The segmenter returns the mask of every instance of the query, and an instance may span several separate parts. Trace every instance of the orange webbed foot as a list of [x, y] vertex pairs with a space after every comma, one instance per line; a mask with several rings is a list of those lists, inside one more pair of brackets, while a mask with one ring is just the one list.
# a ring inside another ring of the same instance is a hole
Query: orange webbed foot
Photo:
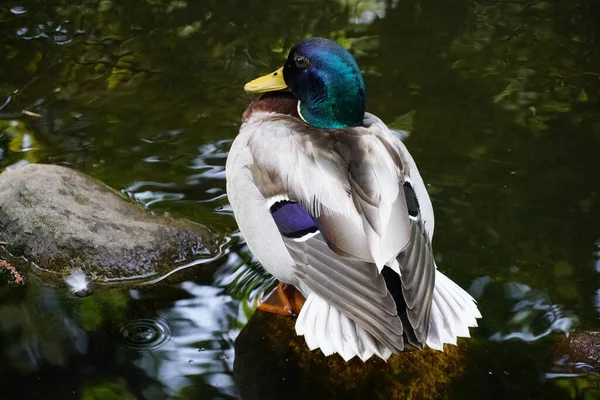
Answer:
[[258, 309], [263, 311], [285, 316], [297, 316], [299, 313], [305, 301], [304, 296], [293, 286], [288, 284], [280, 283], [279, 284], [274, 291], [268, 296], [266, 300], [259, 305]]

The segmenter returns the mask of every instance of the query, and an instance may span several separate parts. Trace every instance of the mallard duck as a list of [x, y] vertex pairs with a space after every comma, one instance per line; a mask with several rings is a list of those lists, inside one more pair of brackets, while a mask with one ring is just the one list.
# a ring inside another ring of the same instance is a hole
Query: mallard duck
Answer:
[[295, 323], [296, 334], [303, 335], [310, 350], [319, 349], [327, 356], [337, 353], [346, 361], [356, 356], [365, 361], [374, 356], [384, 359], [411, 346], [421, 350], [425, 346], [442, 351], [444, 343], [456, 344], [457, 337], [469, 337], [469, 327], [477, 326], [476, 319], [481, 317], [474, 299], [437, 269], [431, 245], [434, 227], [432, 204], [415, 163], [405, 146], [379, 118], [367, 112], [365, 83], [355, 59], [345, 48], [324, 38], [308, 38], [292, 47], [283, 68], [245, 84], [246, 92], [264, 94], [252, 101], [244, 113], [241, 128], [232, 145], [226, 164], [227, 194], [236, 220], [249, 248], [265, 269], [284, 285], [280, 294], [295, 304], [289, 289], [297, 289], [305, 299]]

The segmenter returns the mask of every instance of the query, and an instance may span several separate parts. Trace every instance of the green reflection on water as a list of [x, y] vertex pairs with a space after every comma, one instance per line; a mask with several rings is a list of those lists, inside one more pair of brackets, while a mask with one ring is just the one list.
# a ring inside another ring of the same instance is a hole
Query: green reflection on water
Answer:
[[[332, 37], [353, 51], [366, 76], [369, 110], [395, 127], [411, 131], [407, 143], [428, 183], [437, 217], [435, 248], [440, 268], [466, 288], [477, 278], [488, 276], [492, 282], [478, 298], [485, 318], [474, 335], [485, 344], [472, 355], [472, 377], [490, 371], [510, 370], [511, 374], [482, 380], [477, 389], [495, 396], [520, 397], [530, 389], [533, 397], [547, 394], [571, 396], [557, 386], [554, 392], [540, 378], [551, 366], [546, 339], [532, 343], [484, 342], [494, 334], [527, 331], [537, 335], [549, 326], [532, 314], [517, 314], [503, 289], [514, 282], [530, 287], [547, 303], [576, 316], [580, 329], [599, 330], [598, 313], [593, 300], [599, 285], [598, 272], [592, 267], [596, 241], [600, 238], [599, 220], [600, 88], [600, 6], [594, 0], [514, 2], [452, 0], [388, 1], [299, 0], [139, 1], [29, 1], [0, 5], [0, 116], [0, 167], [6, 168], [25, 161], [66, 164], [96, 177], [152, 209], [199, 221], [233, 235], [236, 229], [225, 199], [224, 165], [229, 143], [236, 134], [242, 112], [252, 97], [241, 91], [244, 81], [278, 67], [293, 42], [310, 35]], [[178, 289], [148, 291], [159, 309], [169, 308], [184, 296]], [[237, 244], [224, 262], [226, 273], [250, 258]], [[522, 364], [500, 355], [515, 348], [532, 354]], [[13, 292], [5, 293], [16, 307], [31, 301]], [[193, 391], [188, 384], [178, 385], [186, 391], [215, 397], [219, 389]], [[104, 320], [97, 315], [88, 325], [89, 330], [101, 329]], [[23, 153], [25, 134], [36, 148]], [[458, 385], [462, 397], [478, 398]], [[246, 279], [238, 279], [243, 288], [256, 287]], [[0, 369], [14, 370], [16, 364], [6, 362]], [[243, 290], [228, 288], [239, 299]]]

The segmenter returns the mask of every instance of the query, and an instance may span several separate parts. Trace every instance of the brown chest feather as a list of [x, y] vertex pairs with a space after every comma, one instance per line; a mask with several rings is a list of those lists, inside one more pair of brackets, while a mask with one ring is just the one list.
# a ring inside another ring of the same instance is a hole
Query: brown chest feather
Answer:
[[297, 108], [298, 100], [291, 92], [270, 92], [264, 94], [250, 103], [243, 115], [243, 122], [246, 122], [254, 112], [271, 112], [288, 115], [299, 118]]

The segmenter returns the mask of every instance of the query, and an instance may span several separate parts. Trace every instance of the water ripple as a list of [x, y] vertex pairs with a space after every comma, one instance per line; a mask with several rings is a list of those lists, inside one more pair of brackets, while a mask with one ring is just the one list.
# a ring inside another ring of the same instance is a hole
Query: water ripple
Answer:
[[141, 318], [124, 323], [120, 327], [120, 331], [123, 343], [127, 347], [138, 351], [149, 350], [156, 350], [164, 346], [172, 337], [172, 329], [170, 325], [166, 320], [158, 318]]
[[561, 305], [553, 304], [547, 294], [533, 289], [527, 285], [517, 282], [509, 282], [504, 285], [505, 298], [514, 303], [508, 312], [510, 316], [502, 331], [494, 333], [489, 339], [493, 341], [501, 341], [513, 339], [518, 339], [530, 342], [538, 340], [554, 332], [560, 332], [567, 334], [575, 329], [579, 322], [577, 317], [571, 310], [567, 310]]
[[27, 9], [25, 7], [21, 6], [15, 6], [10, 9], [11, 13], [15, 15], [21, 15], [27, 13]]

